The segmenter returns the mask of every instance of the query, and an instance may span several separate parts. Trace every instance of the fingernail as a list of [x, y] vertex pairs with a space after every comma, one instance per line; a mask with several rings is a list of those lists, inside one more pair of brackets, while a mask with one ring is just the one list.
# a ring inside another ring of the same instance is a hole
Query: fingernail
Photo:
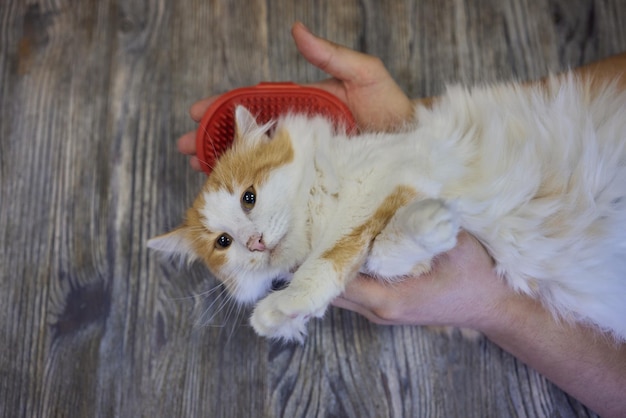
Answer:
[[300, 21], [295, 22], [300, 25], [307, 33], [312, 34], [312, 33], [306, 25]]

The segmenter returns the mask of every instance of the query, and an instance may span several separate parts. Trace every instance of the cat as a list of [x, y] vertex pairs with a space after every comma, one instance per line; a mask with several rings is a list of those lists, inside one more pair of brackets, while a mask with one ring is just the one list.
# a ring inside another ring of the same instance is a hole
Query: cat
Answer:
[[258, 335], [302, 342], [309, 318], [323, 316], [330, 302], [343, 292], [347, 282], [361, 272], [386, 280], [397, 280], [429, 271], [433, 257], [454, 247], [460, 228], [469, 232], [483, 244], [494, 260], [496, 272], [515, 290], [540, 300], [557, 318], [589, 324], [621, 341], [626, 340], [626, 95], [609, 84], [598, 88], [589, 80], [569, 74], [532, 87], [512, 83], [470, 88], [451, 86], [431, 108], [416, 105], [415, 121], [396, 133], [364, 133], [351, 136], [322, 117], [290, 113], [262, 126], [244, 107], [235, 108], [236, 134], [232, 147], [221, 156], [181, 226], [148, 242], [153, 249], [202, 260], [238, 302], [255, 305], [250, 321]]

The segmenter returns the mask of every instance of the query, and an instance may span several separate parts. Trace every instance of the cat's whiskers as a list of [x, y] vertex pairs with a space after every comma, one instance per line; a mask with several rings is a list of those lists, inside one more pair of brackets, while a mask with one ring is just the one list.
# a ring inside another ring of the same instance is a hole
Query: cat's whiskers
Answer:
[[213, 171], [214, 167], [212, 166], [207, 162], [201, 159], [196, 155], [196, 159], [201, 163], [205, 165], [210, 168], [211, 171]]
[[[230, 331], [227, 337], [227, 341], [230, 341], [235, 329], [238, 325], [238, 314], [242, 304], [234, 303], [230, 303], [230, 306], [226, 312], [223, 323], [224, 323], [224, 326], [230, 324]], [[232, 316], [234, 311], [235, 313], [234, 317], [231, 321], [231, 314]]]
[[[226, 288], [226, 287], [219, 286], [221, 290], [216, 296], [209, 306], [203, 311], [195, 325], [199, 326], [224, 327], [224, 322], [220, 325], [211, 324], [215, 318], [230, 301], [231, 297]], [[204, 319], [211, 311], [217, 302], [218, 306], [208, 319]]]
[[205, 323], [207, 325], [228, 305], [230, 305], [223, 319], [223, 323], [219, 327], [224, 327], [228, 322], [233, 309], [237, 308], [236, 320], [239, 316], [239, 311], [243, 306], [232, 296], [235, 292], [236, 288], [236, 280], [237, 274], [234, 275], [223, 280], [217, 287], [222, 289], [216, 296], [215, 300], [209, 306], [201, 316], [201, 319], [198, 322], [199, 326], [203, 322], [202, 317], [206, 316], [214, 305], [218, 303], [217, 308]]
[[231, 328], [228, 337], [229, 342], [235, 330], [240, 325], [240, 317], [245, 311], [245, 305], [241, 303], [238, 303], [232, 295], [236, 292], [236, 284], [233, 278], [246, 273], [244, 266], [237, 266], [236, 271], [233, 273], [233, 277], [229, 280], [224, 282], [225, 287], [228, 292], [227, 299], [218, 309], [218, 311], [213, 315], [216, 315], [219, 311], [223, 309], [228, 302], [233, 302], [227, 311], [224, 317], [223, 327], [227, 326], [230, 322]]
[[240, 316], [243, 311], [243, 305], [241, 304], [236, 304], [236, 307], [233, 321], [232, 322], [232, 326], [230, 332], [228, 336], [227, 341], [230, 341], [232, 337], [234, 334], [235, 329], [240, 325]]
[[[215, 147], [215, 143], [206, 128], [203, 124], [200, 124], [205, 134], [206, 135], [207, 135], [209, 139], [209, 143], [211, 144], [212, 150], [213, 148], [214, 158], [217, 159], [218, 157], [218, 153]], [[199, 159], [196, 154], [196, 158], [198, 158], [198, 162], [199, 161], [204, 164], [208, 167], [213, 171], [214, 167], [212, 166], [207, 162]]]
[[210, 296], [222, 288], [222, 284], [221, 283], [217, 283], [217, 284], [213, 286], [209, 289], [205, 291], [203, 291], [199, 293], [195, 293], [191, 295], [187, 296], [175, 297], [168, 298], [168, 300], [175, 301], [184, 301], [198, 298], [202, 297], [206, 297]]
[[195, 297], [203, 297], [207, 298], [219, 290], [224, 290], [223, 287], [222, 283], [218, 283], [210, 289], [206, 291], [202, 292], [199, 293], [191, 297], [197, 298]]

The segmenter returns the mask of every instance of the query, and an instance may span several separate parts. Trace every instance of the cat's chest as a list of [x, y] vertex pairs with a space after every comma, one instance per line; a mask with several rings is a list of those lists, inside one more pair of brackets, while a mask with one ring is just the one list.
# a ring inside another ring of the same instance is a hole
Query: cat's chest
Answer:
[[[393, 176], [381, 176], [381, 172], [376, 170], [360, 170], [364, 165], [357, 167], [349, 167], [348, 163], [340, 167], [328, 159], [316, 164], [312, 183], [304, 193], [306, 202], [307, 226], [309, 240], [312, 246], [316, 246], [319, 241], [324, 239], [325, 233], [330, 230], [342, 230], [366, 221], [394, 187], [398, 180]], [[377, 175], [371, 175], [374, 171]]]
[[309, 220], [309, 224], [313, 232], [324, 228], [328, 222], [328, 218], [330, 213], [336, 212], [340, 197], [341, 191], [341, 183], [337, 173], [325, 158], [316, 158], [312, 175], [313, 180], [308, 190], [304, 191], [306, 194], [305, 198], [307, 205], [306, 209]]

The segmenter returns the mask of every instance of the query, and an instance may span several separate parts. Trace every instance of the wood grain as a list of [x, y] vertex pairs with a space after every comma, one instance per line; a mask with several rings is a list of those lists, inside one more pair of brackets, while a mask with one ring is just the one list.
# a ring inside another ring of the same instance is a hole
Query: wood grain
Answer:
[[231, 304], [201, 266], [179, 269], [146, 250], [146, 239], [176, 225], [200, 187], [203, 175], [192, 172], [176, 150], [175, 137], [195, 128], [186, 111], [198, 98], [265, 80], [316, 81], [325, 76], [300, 58], [289, 35], [290, 23], [299, 18], [315, 32], [334, 41], [381, 57], [401, 86], [412, 96], [437, 95], [447, 82], [488, 82], [511, 79], [532, 79], [626, 50], [626, 3], [619, 0], [444, 0], [381, 2], [370, 0], [295, 2], [286, 0], [250, 1], [85, 0], [80, 2], [7, 0], [0, 3], [0, 395], [0, 414], [7, 417], [246, 417], [308, 417], [591, 416], [595, 415], [530, 369], [486, 340], [471, 342], [456, 334], [447, 337], [414, 327], [379, 327], [352, 313], [332, 309], [324, 320], [313, 323], [305, 346], [281, 345], [257, 338], [246, 323], [247, 313]]

